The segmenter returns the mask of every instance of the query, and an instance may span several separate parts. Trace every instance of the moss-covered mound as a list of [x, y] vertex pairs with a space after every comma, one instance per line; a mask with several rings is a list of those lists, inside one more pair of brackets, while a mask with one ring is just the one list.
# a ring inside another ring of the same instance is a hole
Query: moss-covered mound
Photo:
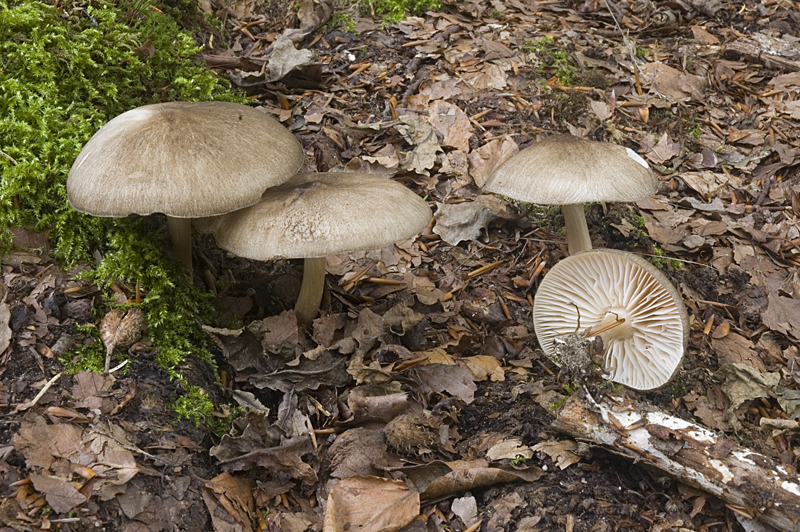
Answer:
[[[86, 2], [60, 1], [55, 6], [38, 0], [0, 1], [0, 241], [3, 255], [13, 245], [9, 225], [49, 232], [54, 256], [67, 268], [82, 260], [94, 265], [93, 255], [104, 257], [88, 276], [103, 287], [115, 281], [139, 282], [146, 295], [143, 303], [150, 337], [161, 365], [177, 376], [179, 363], [190, 353], [211, 360], [195, 318], [209, 311], [208, 299], [181, 275], [178, 265], [162, 253], [165, 234], [145, 234], [141, 220], [97, 218], [78, 213], [69, 207], [65, 187], [68, 171], [81, 148], [100, 127], [116, 115], [143, 104], [177, 100], [218, 100], [243, 101], [210, 71], [199, 66], [195, 59], [199, 48], [191, 35], [181, 29], [167, 8], [160, 9], [140, 0], [113, 4], [97, 0]], [[103, 350], [99, 342], [72, 358], [75, 368], [102, 368]]]

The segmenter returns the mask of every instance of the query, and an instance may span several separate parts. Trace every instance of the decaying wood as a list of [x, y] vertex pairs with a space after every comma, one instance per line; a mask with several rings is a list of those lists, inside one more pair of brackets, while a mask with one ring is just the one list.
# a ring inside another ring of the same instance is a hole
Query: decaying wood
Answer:
[[800, 70], [800, 51], [795, 42], [769, 36], [762, 33], [754, 33], [754, 34], [742, 37], [726, 45], [726, 55], [732, 54], [749, 61], [758, 62], [770, 61], [781, 68], [794, 71]]
[[679, 480], [722, 499], [740, 513], [786, 531], [800, 531], [800, 482], [796, 471], [790, 466], [783, 466], [765, 456], [742, 447], [732, 440], [702, 427], [666, 413], [652, 406], [634, 402], [612, 403], [608, 399], [597, 402], [586, 391], [574, 394], [565, 404], [554, 422], [556, 429], [573, 437], [605, 448], [615, 453], [655, 467], [675, 477]]

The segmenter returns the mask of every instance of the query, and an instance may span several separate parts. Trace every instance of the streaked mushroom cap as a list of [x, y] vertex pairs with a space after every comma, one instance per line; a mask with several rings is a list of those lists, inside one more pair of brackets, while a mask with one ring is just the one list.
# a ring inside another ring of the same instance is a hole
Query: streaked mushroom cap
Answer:
[[608, 379], [638, 390], [651, 390], [666, 384], [678, 369], [688, 340], [689, 319], [680, 295], [665, 276], [647, 261], [633, 254], [621, 251], [597, 249], [580, 253], [561, 260], [547, 273], [536, 293], [533, 315], [535, 332], [540, 345], [548, 357], [555, 358], [554, 338], [579, 330], [596, 329], [622, 318], [626, 321], [600, 334], [604, 348], [603, 366], [608, 375]]
[[147, 215], [156, 212], [179, 218], [201, 217], [225, 213], [257, 203], [265, 189], [285, 182], [300, 168], [304, 157], [302, 147], [292, 134], [271, 117], [253, 108], [231, 102], [171, 102], [143, 106], [123, 113], [105, 124], [86, 144], [71, 168], [67, 182], [67, 191], [70, 203], [76, 210], [99, 216], [122, 217], [131, 214]]
[[365, 173], [306, 173], [298, 174], [282, 185], [268, 189], [256, 205], [220, 216], [195, 221], [195, 227], [200, 232], [213, 233], [219, 246], [239, 256], [259, 260], [270, 260], [276, 258], [313, 258], [351, 251], [378, 249], [388, 244], [412, 237], [426, 227], [431, 219], [431, 212], [425, 201], [403, 185], [387, 178]]
[[603, 201], [636, 201], [649, 197], [657, 191], [658, 179], [643, 159], [633, 151], [617, 144], [587, 140], [568, 135], [547, 138], [518, 152], [498, 167], [487, 180], [484, 190], [528, 203], [564, 205]]

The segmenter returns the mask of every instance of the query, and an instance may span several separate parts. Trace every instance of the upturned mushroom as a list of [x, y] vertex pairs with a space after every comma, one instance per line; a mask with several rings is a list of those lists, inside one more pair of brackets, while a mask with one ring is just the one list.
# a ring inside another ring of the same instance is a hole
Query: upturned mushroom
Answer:
[[264, 190], [288, 180], [302, 165], [304, 153], [296, 138], [276, 121], [256, 109], [230, 102], [172, 102], [142, 106], [123, 113], [105, 124], [85, 145], [71, 168], [67, 182], [67, 194], [73, 209], [96, 216], [123, 217], [133, 214], [146, 215], [158, 212], [167, 215], [167, 226], [179, 260], [191, 275], [192, 267], [191, 240], [191, 219], [222, 214], [257, 203]]
[[689, 317], [679, 293], [661, 272], [644, 259], [628, 252], [596, 249], [562, 259], [544, 277], [534, 300], [533, 320], [537, 339], [545, 354], [559, 364], [575, 363], [560, 358], [557, 345], [564, 337], [578, 333], [582, 339], [599, 332], [602, 348], [597, 360], [607, 374], [608, 379], [638, 390], [650, 390], [665, 385], [677, 371], [688, 341]]
[[483, 190], [528, 203], [562, 205], [565, 221], [565, 231], [569, 254], [575, 254], [592, 248], [583, 206], [585, 202], [616, 201], [629, 202], [647, 198], [657, 191], [658, 179], [644, 160], [632, 150], [616, 144], [592, 141], [569, 135], [549, 137], [518, 152], [498, 167], [487, 180]]
[[263, 261], [279, 258], [305, 258], [303, 280], [295, 311], [299, 321], [307, 325], [316, 315], [324, 292], [325, 256], [344, 252], [376, 249], [413, 236], [430, 224], [431, 212], [424, 200], [402, 185], [387, 178], [365, 173], [300, 173], [282, 185], [267, 190], [256, 205], [220, 216], [197, 220], [196, 227], [199, 231], [212, 234], [220, 247], [238, 256]]

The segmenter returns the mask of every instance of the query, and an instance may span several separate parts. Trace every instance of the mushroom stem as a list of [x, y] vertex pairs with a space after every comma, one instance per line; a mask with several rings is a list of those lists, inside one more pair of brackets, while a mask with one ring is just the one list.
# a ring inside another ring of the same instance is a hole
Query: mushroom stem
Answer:
[[167, 228], [174, 247], [177, 258], [185, 267], [191, 279], [193, 271], [192, 264], [191, 218], [177, 218], [170, 216], [166, 217]]
[[573, 255], [583, 251], [591, 250], [592, 246], [584, 211], [584, 203], [578, 204], [570, 204], [562, 206], [562, 210], [565, 220], [565, 226], [566, 238], [569, 254]]
[[325, 281], [325, 271], [326, 262], [325, 257], [304, 258], [304, 274], [299, 296], [295, 308], [295, 314], [300, 324], [305, 325], [311, 323], [318, 311], [323, 296]]

